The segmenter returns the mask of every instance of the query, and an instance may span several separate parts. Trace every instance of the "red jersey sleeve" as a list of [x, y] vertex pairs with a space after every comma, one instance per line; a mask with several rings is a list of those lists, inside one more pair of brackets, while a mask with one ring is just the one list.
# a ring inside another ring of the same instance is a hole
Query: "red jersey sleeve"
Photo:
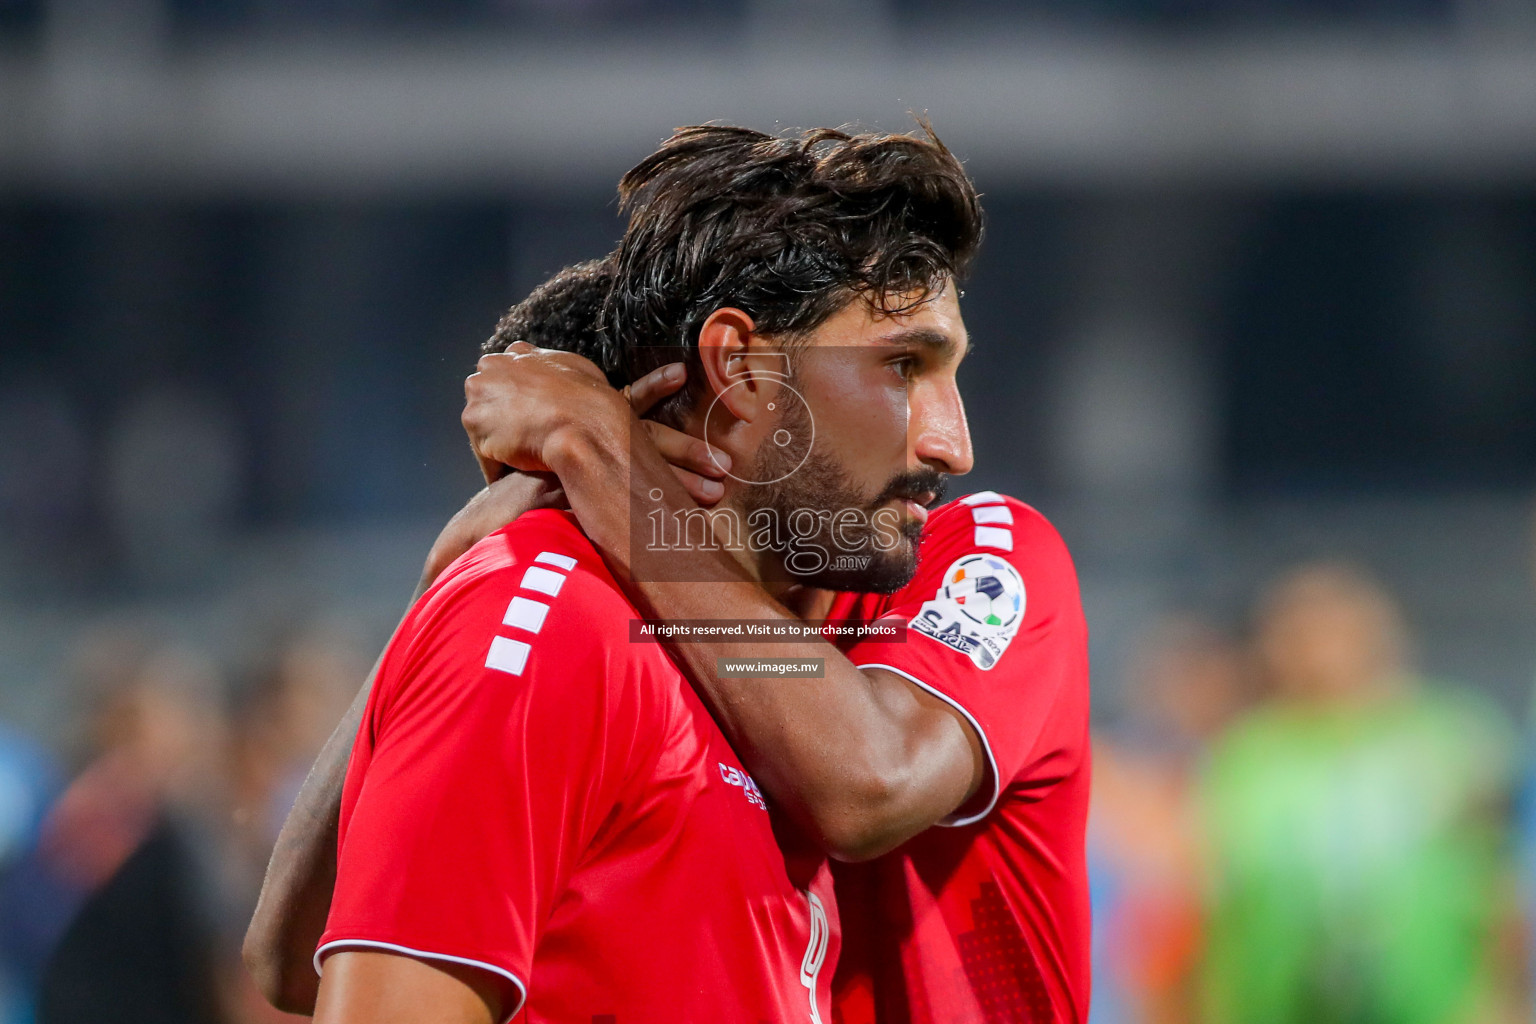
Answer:
[[634, 759], [639, 709], [627, 706], [620, 655], [582, 626], [608, 591], [571, 569], [574, 559], [564, 565], [504, 566], [477, 573], [473, 565], [423, 600], [402, 625], [389, 649], [362, 725], [347, 777], [335, 893], [316, 963], [339, 949], [378, 949], [479, 967], [502, 979], [508, 1018], [523, 1005], [537, 940], [577, 856], [588, 846]]
[[[957, 708], [977, 731], [989, 762], [990, 775], [978, 795], [942, 824], [965, 825], [986, 817], [1005, 788], [1050, 784], [1054, 756], [1081, 738], [1059, 712], [1059, 701], [1087, 672], [1086, 634], [1074, 568], [1063, 540], [1045, 518], [1021, 501], [983, 491], [935, 510], [925, 529], [914, 580], [876, 607], [873, 618], [907, 623], [904, 641], [864, 640], [847, 653], [855, 666], [894, 671]], [[1060, 745], [1053, 741], [1053, 729], [1063, 729]]]

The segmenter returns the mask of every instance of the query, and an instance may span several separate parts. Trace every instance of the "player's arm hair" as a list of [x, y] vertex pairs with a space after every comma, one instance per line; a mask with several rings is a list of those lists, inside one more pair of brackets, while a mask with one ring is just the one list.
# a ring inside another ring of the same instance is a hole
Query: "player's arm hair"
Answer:
[[430, 962], [392, 953], [364, 951], [340, 951], [329, 956], [314, 1014], [315, 1024], [490, 1024], [503, 1018], [500, 989], [488, 973], [477, 968], [436, 961]]
[[[856, 668], [834, 645], [819, 639], [773, 645], [775, 657], [823, 660], [824, 678], [720, 678], [717, 658], [761, 658], [762, 644], [719, 641], [675, 644], [670, 649], [756, 781], [830, 856], [856, 862], [882, 855], [953, 813], [977, 792], [987, 777], [987, 761], [979, 736], [958, 710], [892, 671]], [[636, 572], [630, 545], [632, 508], [696, 508], [636, 420], [621, 428], [616, 417], [587, 416], [552, 447], [554, 469], [585, 532], [614, 567], [616, 576], [648, 619], [798, 620], [723, 549], [702, 545], [666, 551], [666, 576], [675, 583], [655, 579], [655, 572]]]
[[[340, 804], [348, 763], [379, 665], [377, 661], [354, 700], [318, 755], [279, 834], [242, 947], [242, 957], [261, 994], [279, 1010], [304, 1014], [314, 1012], [319, 982], [311, 961], [327, 921], [335, 880]], [[429, 554], [411, 604], [415, 604], [441, 573], [456, 558], [483, 537], [528, 510], [564, 500], [551, 479], [516, 472], [483, 489], [442, 529]]]

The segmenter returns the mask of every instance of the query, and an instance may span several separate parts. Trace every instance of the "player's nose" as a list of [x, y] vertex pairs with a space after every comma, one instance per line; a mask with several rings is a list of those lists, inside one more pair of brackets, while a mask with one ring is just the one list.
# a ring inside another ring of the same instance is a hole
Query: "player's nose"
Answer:
[[963, 402], [957, 388], [952, 386], [929, 392], [919, 406], [910, 410], [915, 450], [913, 454], [921, 462], [940, 472], [952, 475], [963, 475], [973, 469], [974, 457]]

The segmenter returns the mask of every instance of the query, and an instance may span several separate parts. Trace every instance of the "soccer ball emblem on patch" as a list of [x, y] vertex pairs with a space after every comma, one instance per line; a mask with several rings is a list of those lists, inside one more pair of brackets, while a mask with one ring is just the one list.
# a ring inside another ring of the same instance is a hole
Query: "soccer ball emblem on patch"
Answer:
[[1010, 563], [991, 555], [976, 553], [959, 558], [945, 572], [942, 585], [932, 600], [925, 602], [910, 624], [913, 629], [966, 655], [982, 670], [993, 668], [1018, 630], [1025, 611], [1025, 587], [1017, 571]]

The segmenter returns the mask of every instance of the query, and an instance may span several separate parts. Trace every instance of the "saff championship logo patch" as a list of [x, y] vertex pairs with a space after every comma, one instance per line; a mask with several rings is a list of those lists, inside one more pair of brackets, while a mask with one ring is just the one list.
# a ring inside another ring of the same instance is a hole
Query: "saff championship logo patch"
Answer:
[[959, 558], [945, 571], [943, 584], [932, 600], [925, 602], [909, 624], [916, 631], [967, 655], [983, 671], [994, 667], [1018, 630], [1025, 611], [1025, 587], [1017, 571], [1009, 562], [987, 554], [975, 553]]

